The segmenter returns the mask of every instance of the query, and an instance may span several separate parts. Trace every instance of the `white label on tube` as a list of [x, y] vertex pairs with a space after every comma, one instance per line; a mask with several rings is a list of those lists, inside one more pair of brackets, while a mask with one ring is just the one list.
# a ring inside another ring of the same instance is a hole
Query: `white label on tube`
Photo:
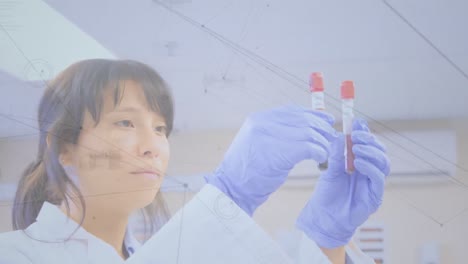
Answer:
[[352, 122], [354, 117], [353, 108], [353, 99], [343, 99], [342, 102], [342, 110], [343, 128], [343, 132], [346, 136], [346, 134], [350, 134], [352, 130]]
[[324, 110], [325, 108], [324, 97], [324, 93], [322, 92], [312, 92], [311, 95], [312, 109], [315, 110]]

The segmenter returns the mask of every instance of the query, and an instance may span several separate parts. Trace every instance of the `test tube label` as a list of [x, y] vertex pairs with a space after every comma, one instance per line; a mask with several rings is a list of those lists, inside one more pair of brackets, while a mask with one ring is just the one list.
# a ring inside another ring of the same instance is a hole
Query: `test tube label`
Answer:
[[343, 133], [345, 134], [345, 147], [344, 154], [346, 161], [345, 166], [348, 173], [354, 172], [354, 154], [352, 151], [352, 142], [351, 138], [352, 124], [354, 116], [353, 111], [353, 99], [343, 99], [342, 103]]
[[313, 92], [312, 94], [311, 92], [312, 109], [317, 110], [323, 110], [325, 109], [324, 98], [324, 93], [322, 92]]

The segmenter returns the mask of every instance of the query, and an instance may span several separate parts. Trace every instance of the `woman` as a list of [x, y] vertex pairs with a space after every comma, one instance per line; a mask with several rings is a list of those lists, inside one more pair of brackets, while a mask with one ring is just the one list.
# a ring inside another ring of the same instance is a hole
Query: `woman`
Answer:
[[[263, 261], [271, 258], [277, 263], [287, 263], [287, 259], [257, 226], [253, 225], [249, 216], [284, 182], [288, 173], [297, 162], [311, 157], [319, 162], [335, 157], [339, 165], [342, 138], [332, 128], [333, 118], [327, 114], [310, 111], [297, 107], [284, 107], [254, 114], [247, 119], [217, 170], [206, 177], [208, 184], [190, 203], [156, 234], [156, 230], [168, 220], [168, 214], [159, 190], [169, 162], [170, 150], [168, 140], [173, 124], [174, 113], [172, 96], [166, 84], [156, 72], [146, 65], [132, 61], [115, 61], [97, 59], [78, 62], [68, 68], [49, 84], [40, 102], [38, 119], [40, 131], [38, 159], [26, 169], [19, 183], [13, 210], [13, 226], [16, 231], [0, 235], [0, 263], [108, 263], [120, 263], [134, 253], [134, 262], [172, 263], [174, 255], [168, 254], [171, 239], [178, 242], [177, 257], [179, 262], [182, 241], [192, 249], [203, 244], [197, 255], [180, 263], [206, 263], [210, 252], [202, 250], [217, 247], [217, 256], [224, 257], [223, 253], [236, 251], [221, 243], [241, 234], [242, 242], [262, 247], [235, 261], [248, 264], [248, 259]], [[322, 249], [318, 254], [325, 260], [323, 253], [334, 263], [344, 263], [346, 245], [357, 226], [367, 219], [380, 205], [383, 192], [383, 179], [388, 173], [388, 161], [383, 150], [363, 124], [358, 124], [356, 143], [360, 143], [364, 149], [355, 151], [357, 173], [366, 172], [361, 181], [348, 179], [338, 182], [341, 187], [329, 186], [342, 172], [340, 166], [330, 165], [328, 180], [317, 186], [318, 199], [312, 199], [298, 218], [298, 227]], [[129, 217], [140, 208], [144, 210], [147, 243], [142, 247], [132, 235], [128, 227]], [[338, 204], [330, 202], [329, 195], [341, 193], [356, 185], [371, 191], [370, 195], [355, 196], [351, 193]], [[237, 219], [234, 224], [241, 227], [234, 233], [230, 222], [223, 222], [219, 232], [210, 240], [205, 231], [213, 232], [223, 219]], [[205, 242], [184, 236], [185, 240], [180, 240], [181, 230], [199, 232], [208, 238]], [[343, 211], [337, 219], [329, 219], [329, 209]], [[226, 218], [226, 205], [234, 208]], [[213, 210], [202, 211], [212, 202]], [[351, 207], [349, 201], [360, 201]], [[367, 159], [368, 153], [377, 158]], [[227, 228], [231, 231], [220, 235]]]

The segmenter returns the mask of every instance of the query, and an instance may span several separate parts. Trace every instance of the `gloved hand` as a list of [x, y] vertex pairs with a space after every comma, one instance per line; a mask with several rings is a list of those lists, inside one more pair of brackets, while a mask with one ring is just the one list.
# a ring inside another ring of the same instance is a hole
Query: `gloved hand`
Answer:
[[309, 110], [298, 106], [289, 105], [285, 107], [281, 107], [266, 111], [254, 113], [247, 118], [226, 153], [223, 160], [217, 169], [212, 174], [205, 176], [206, 181], [221, 190], [249, 215], [253, 214], [256, 208], [266, 201], [270, 194], [278, 189], [284, 182], [290, 170], [299, 162], [305, 159], [313, 159], [319, 162], [325, 162], [329, 153], [330, 141], [336, 138], [337, 133], [332, 126], [334, 119], [331, 115], [321, 112]]
[[367, 220], [369, 216], [377, 210], [382, 203], [384, 190], [384, 181], [390, 170], [390, 163], [385, 153], [385, 147], [370, 133], [366, 120], [358, 119], [353, 122], [353, 129], [351, 136], [353, 147], [355, 171], [350, 175], [345, 172], [344, 142], [345, 138], [341, 132], [338, 139], [332, 143], [328, 164], [328, 168], [320, 177], [311, 198], [297, 219], [296, 226], [320, 246], [326, 248], [336, 248], [347, 244], [357, 228]]

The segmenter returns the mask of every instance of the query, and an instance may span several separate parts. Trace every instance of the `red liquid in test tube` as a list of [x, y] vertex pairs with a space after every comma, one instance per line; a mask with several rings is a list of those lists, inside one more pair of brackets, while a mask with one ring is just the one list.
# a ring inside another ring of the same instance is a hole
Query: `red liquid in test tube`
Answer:
[[354, 116], [353, 110], [354, 98], [354, 83], [351, 81], [344, 81], [341, 86], [342, 111], [343, 132], [345, 136], [345, 149], [344, 153], [345, 157], [345, 164], [346, 172], [350, 174], [350, 173], [354, 172], [354, 155], [352, 151], [352, 146], [353, 146], [351, 138], [352, 124]]

